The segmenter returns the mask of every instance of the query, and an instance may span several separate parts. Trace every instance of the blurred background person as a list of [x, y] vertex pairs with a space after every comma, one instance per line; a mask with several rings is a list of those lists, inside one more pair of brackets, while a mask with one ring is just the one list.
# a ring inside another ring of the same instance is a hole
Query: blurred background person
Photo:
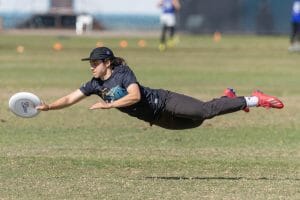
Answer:
[[84, 31], [87, 32], [91, 32], [93, 29], [93, 17], [90, 15], [86, 13], [81, 13], [83, 14], [77, 15], [76, 20], [76, 25], [75, 23], [76, 29], [76, 34], [78, 35], [82, 35]]
[[291, 24], [292, 22], [292, 29], [291, 33], [290, 40], [291, 45], [289, 49], [291, 51], [300, 51], [300, 0], [295, 0], [293, 4], [292, 15]]
[[259, 7], [257, 16], [256, 17], [256, 32], [257, 34], [266, 35], [274, 34], [274, 26], [273, 15], [270, 2], [269, 0], [261, 0], [259, 3]]
[[[159, 7], [161, 7], [162, 11], [160, 19], [162, 26], [159, 48], [160, 52], [165, 50], [167, 46], [171, 47], [175, 46], [178, 41], [178, 37], [177, 39], [173, 36], [175, 35], [176, 17], [176, 12], [179, 11], [181, 6], [179, 0], [160, 0], [158, 4]], [[167, 32], [169, 32], [169, 36], [168, 41], [166, 38], [167, 36]]]

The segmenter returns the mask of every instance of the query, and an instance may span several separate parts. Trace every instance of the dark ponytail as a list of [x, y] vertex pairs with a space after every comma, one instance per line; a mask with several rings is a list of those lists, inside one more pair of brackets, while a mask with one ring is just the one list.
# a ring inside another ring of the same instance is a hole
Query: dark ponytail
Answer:
[[112, 68], [116, 67], [117, 66], [123, 65], [127, 65], [126, 61], [122, 58], [120, 57], [115, 57], [110, 59]]

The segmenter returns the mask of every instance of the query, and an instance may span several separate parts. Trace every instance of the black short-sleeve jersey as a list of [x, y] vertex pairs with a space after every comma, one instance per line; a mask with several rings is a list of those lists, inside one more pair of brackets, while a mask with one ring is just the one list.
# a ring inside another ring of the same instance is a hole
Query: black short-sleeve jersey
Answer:
[[141, 86], [138, 82], [132, 70], [127, 66], [121, 65], [114, 68], [113, 72], [110, 78], [104, 81], [98, 78], [93, 78], [89, 81], [81, 86], [80, 89], [84, 95], [88, 96], [93, 95], [97, 95], [107, 102], [115, 101], [127, 95], [127, 90], [128, 86], [134, 83], [138, 84], [140, 89], [141, 97], [140, 101], [130, 106], [120, 108], [116, 108], [119, 110], [130, 115], [151, 123], [157, 117], [160, 112], [164, 107], [168, 91], [160, 89], [151, 89], [147, 87]]

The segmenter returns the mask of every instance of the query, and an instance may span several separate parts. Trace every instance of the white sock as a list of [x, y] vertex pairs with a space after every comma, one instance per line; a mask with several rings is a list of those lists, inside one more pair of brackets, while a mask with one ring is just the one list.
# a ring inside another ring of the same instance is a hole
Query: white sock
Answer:
[[246, 101], [247, 107], [256, 107], [257, 106], [259, 101], [258, 97], [254, 96], [250, 96], [252, 97], [244, 97]]

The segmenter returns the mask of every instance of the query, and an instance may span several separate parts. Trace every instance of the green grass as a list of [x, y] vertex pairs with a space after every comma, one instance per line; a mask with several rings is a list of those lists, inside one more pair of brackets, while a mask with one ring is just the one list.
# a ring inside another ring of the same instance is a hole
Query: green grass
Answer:
[[[142, 49], [137, 47], [136, 43], [141, 37], [128, 37], [129, 47], [121, 50], [117, 45], [122, 38], [31, 36], [10, 35], [2, 34], [0, 40], [0, 79], [1, 83], [0, 110], [0, 199], [300, 199], [300, 193], [300, 103], [300, 54], [287, 53], [288, 37], [223, 36], [221, 43], [214, 43], [211, 36], [182, 36], [180, 46], [162, 53], [157, 51], [157, 38], [146, 38], [148, 46]], [[217, 117], [207, 121], [199, 128], [182, 131], [168, 131], [129, 117], [115, 110], [105, 110], [89, 111], [88, 107], [97, 101], [97, 97], [91, 97], [68, 109], [40, 113], [37, 117], [30, 119], [22, 119], [10, 113], [7, 106], [10, 95], [20, 91], [27, 91], [35, 93], [45, 101], [50, 102], [76, 89], [90, 78], [89, 66], [79, 60], [86, 56], [99, 40], [113, 49], [118, 56], [124, 57], [135, 72], [141, 84], [155, 88], [163, 88], [190, 95], [205, 100], [220, 96], [225, 87], [235, 87], [240, 95], [250, 95], [253, 89], [257, 88], [280, 97], [285, 103], [284, 110], [267, 110], [260, 108], [253, 108], [249, 114], [242, 112]], [[59, 40], [64, 47], [63, 51], [58, 52], [52, 51], [52, 44]], [[16, 45], [22, 45], [26, 48], [23, 54], [16, 53]]]

